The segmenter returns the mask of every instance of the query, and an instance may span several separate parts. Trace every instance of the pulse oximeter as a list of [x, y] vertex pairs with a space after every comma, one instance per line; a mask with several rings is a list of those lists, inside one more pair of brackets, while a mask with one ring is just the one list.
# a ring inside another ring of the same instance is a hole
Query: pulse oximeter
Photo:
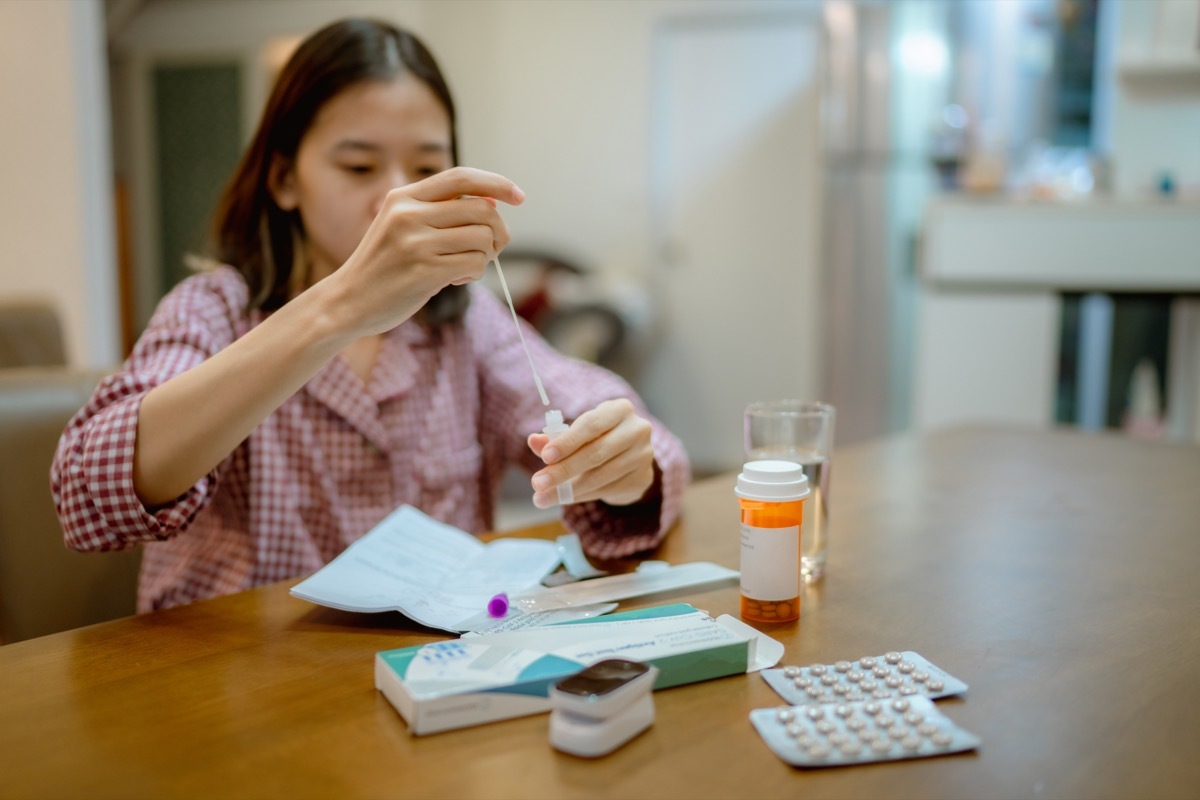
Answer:
[[655, 714], [651, 690], [660, 671], [652, 665], [621, 659], [607, 659], [591, 665], [580, 672], [559, 681], [551, 688], [550, 743], [558, 750], [582, 757], [596, 757], [608, 754], [648, 728], [653, 723]]

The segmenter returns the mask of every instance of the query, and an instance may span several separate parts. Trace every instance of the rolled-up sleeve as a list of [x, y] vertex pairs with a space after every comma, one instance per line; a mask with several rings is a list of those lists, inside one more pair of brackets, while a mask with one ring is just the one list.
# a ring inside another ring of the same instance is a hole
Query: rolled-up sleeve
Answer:
[[206, 476], [181, 497], [152, 511], [146, 509], [136, 494], [133, 478], [133, 466], [137, 429], [137, 415], [142, 397], [149, 390], [127, 375], [117, 375], [104, 381], [86, 406], [78, 413], [61, 438], [51, 473], [51, 485], [66, 544], [73, 549], [84, 551], [102, 551], [126, 548], [139, 542], [164, 539], [185, 528], [203, 506], [217, 484], [216, 471]]
[[133, 475], [139, 409], [146, 394], [164, 381], [193, 367], [232, 341], [237, 311], [237, 283], [224, 276], [200, 275], [183, 282], [164, 299], [130, 357], [118, 372], [102, 380], [85, 406], [68, 423], [59, 442], [50, 475], [52, 493], [67, 546], [77, 550], [96, 551], [123, 549], [141, 542], [166, 539], [186, 528], [213, 495], [219, 479], [219, 467], [199, 480], [193, 487], [170, 503], [147, 510], [136, 494]]

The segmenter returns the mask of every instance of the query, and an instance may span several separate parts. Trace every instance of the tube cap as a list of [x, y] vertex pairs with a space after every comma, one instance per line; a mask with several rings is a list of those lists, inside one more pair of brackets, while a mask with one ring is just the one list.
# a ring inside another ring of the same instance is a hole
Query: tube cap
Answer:
[[548, 435], [555, 435], [566, 431], [569, 427], [564, 421], [562, 411], [557, 409], [552, 409], [545, 412], [545, 420], [546, 424], [542, 432]]
[[752, 500], [772, 502], [787, 502], [804, 499], [809, 496], [810, 490], [807, 479], [800, 464], [793, 462], [778, 460], [761, 460], [744, 463], [743, 470], [738, 476], [735, 494], [739, 497]]

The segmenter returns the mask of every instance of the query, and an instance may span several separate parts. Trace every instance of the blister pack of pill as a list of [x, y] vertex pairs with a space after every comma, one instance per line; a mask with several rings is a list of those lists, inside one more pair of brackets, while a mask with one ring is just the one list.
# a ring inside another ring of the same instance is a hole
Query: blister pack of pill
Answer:
[[981, 742], [978, 737], [959, 727], [937, 710], [930, 699], [919, 696], [819, 705], [814, 704], [757, 709], [750, 712], [751, 722], [770, 749], [782, 760], [798, 767], [827, 767], [935, 756], [976, 749]]
[[880, 656], [867, 656], [854, 661], [841, 661], [831, 664], [813, 664], [805, 667], [791, 666], [761, 670], [762, 677], [790, 705], [819, 704], [881, 700], [899, 697], [926, 697], [932, 699], [965, 693], [968, 685], [911, 651], [892, 651]]

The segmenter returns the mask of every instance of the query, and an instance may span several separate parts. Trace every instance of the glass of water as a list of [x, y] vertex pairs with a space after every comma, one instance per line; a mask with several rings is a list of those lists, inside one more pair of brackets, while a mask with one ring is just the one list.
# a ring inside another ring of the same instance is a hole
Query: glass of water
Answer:
[[747, 405], [744, 414], [744, 449], [747, 460], [784, 460], [799, 463], [808, 479], [812, 494], [806, 504], [801, 534], [801, 573], [806, 584], [822, 579], [826, 567], [829, 533], [829, 510], [833, 441], [836, 412], [834, 406], [824, 402], [786, 400], [755, 401]]

